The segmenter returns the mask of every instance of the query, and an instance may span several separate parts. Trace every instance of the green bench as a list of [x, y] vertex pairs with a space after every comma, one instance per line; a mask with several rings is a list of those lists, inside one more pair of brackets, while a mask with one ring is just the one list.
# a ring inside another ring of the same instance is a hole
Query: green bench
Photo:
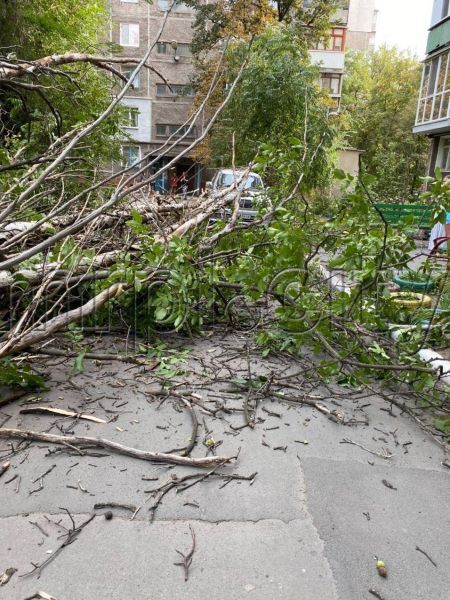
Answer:
[[421, 229], [431, 229], [433, 225], [433, 208], [427, 205], [379, 203], [374, 205], [380, 211], [387, 222], [394, 225], [398, 224], [406, 218], [412, 217], [412, 220], [415, 226]]

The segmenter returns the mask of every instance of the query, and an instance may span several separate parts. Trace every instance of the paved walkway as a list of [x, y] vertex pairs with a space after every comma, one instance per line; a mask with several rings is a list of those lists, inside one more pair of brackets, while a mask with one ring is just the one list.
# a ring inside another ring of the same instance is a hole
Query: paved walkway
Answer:
[[[372, 589], [386, 600], [448, 600], [450, 587], [449, 469], [442, 465], [443, 451], [395, 407], [389, 414], [386, 402], [378, 396], [351, 395], [342, 387], [327, 405], [360, 423], [343, 427], [309, 406], [297, 407], [268, 400], [259, 405], [255, 429], [239, 428], [245, 423], [243, 412], [220, 413], [216, 418], [196, 405], [200, 426], [193, 456], [204, 456], [208, 448], [201, 441], [212, 440], [219, 455], [240, 454], [235, 464], [221, 469], [222, 473], [258, 474], [252, 482], [208, 479], [180, 493], [168, 492], [150, 524], [148, 490], [195, 471], [180, 467], [158, 466], [119, 455], [81, 456], [70, 450], [49, 454], [56, 447], [38, 443], [11, 457], [11, 467], [0, 480], [0, 574], [10, 567], [18, 569], [7, 584], [0, 587], [0, 599], [24, 600], [40, 589], [58, 600], [174, 600], [194, 599], [229, 600], [247, 598], [257, 600], [373, 600]], [[87, 411], [112, 422], [106, 424], [19, 413], [23, 400], [3, 408], [0, 419], [11, 416], [4, 427], [99, 436], [142, 449], [167, 451], [187, 444], [191, 433], [189, 413], [175, 400], [167, 400], [158, 408], [161, 398], [151, 394], [160, 388], [150, 372], [118, 363], [99, 366], [87, 363], [90, 374], [73, 377], [76, 389], [68, 381], [70, 365], [53, 366], [51, 389], [38, 404]], [[215, 370], [221, 381], [196, 389], [195, 400], [211, 410], [220, 406], [242, 408], [245, 395], [232, 393], [228, 383], [235, 368], [244, 377], [248, 363], [235, 350], [244, 339], [230, 336], [195, 342], [189, 359], [190, 381], [205, 382], [205, 374]], [[78, 525], [88, 518], [96, 503], [114, 502], [142, 507], [132, 521], [129, 509], [113, 508], [113, 520], [105, 520], [102, 508], [71, 545], [66, 547], [37, 575], [19, 577], [54, 554], [71, 524], [66, 508]], [[250, 362], [253, 374], [272, 371], [278, 374], [294, 369], [282, 359], [263, 363], [254, 356]], [[190, 526], [197, 541], [187, 582], [176, 549], [187, 555], [192, 545]], [[313, 393], [301, 376], [285, 393], [298, 397]], [[386, 461], [354, 445], [341, 443], [345, 437], [376, 452], [390, 451], [394, 456]], [[382, 579], [375, 568], [375, 555], [386, 562], [388, 579]], [[0, 440], [1, 457], [7, 455], [8, 443]], [[431, 557], [433, 565], [417, 546]]]

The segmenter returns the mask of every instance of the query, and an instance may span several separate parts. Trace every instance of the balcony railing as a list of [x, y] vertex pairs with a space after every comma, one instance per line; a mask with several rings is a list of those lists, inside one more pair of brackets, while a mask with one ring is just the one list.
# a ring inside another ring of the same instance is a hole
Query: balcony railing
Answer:
[[449, 49], [439, 55], [424, 63], [417, 113], [416, 120], [416, 126], [431, 123], [449, 118], [450, 98]]

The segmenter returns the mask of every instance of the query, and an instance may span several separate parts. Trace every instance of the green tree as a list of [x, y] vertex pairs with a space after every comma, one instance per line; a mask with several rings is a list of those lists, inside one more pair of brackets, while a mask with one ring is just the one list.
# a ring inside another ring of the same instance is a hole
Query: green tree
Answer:
[[[67, 69], [63, 67], [49, 76], [38, 72], [39, 78], [15, 79], [0, 82], [0, 163], [11, 162], [11, 158], [19, 153], [22, 161], [41, 153], [56, 139], [74, 128], [95, 118], [110, 102], [113, 82], [112, 78], [91, 64], [77, 63]], [[76, 53], [103, 54], [107, 46], [108, 14], [106, 8], [106, 0], [87, 0], [83, 3], [70, 0], [0, 0], [0, 52], [6, 64], [18, 64], [22, 61], [31, 61], [55, 54]], [[117, 153], [116, 140], [119, 136], [118, 115], [114, 115], [90, 137], [89, 142], [73, 159], [82, 161], [84, 170], [90, 165], [96, 168]]]
[[92, 52], [94, 48], [98, 48], [106, 38], [106, 34], [108, 30], [108, 12], [105, 0], [87, 0], [80, 2], [73, 0], [0, 0], [0, 47], [5, 51], [14, 53], [21, 58], [27, 60], [33, 60], [54, 52], [62, 53], [67, 51]]
[[372, 53], [350, 52], [347, 57], [342, 102], [342, 117], [347, 143], [363, 151], [362, 166], [364, 171], [376, 176], [377, 181], [373, 186], [373, 190], [379, 198], [389, 200], [404, 200], [413, 198], [421, 184], [420, 176], [425, 175], [429, 143], [424, 136], [413, 135], [412, 128], [414, 124], [421, 73], [421, 65], [418, 60], [394, 48], [383, 47]]
[[[290, 170], [294, 179], [305, 169], [304, 182], [312, 186], [323, 182], [329, 172], [327, 152], [333, 142], [333, 130], [329, 123], [327, 97], [318, 86], [319, 70], [310, 64], [306, 43], [293, 28], [281, 24], [267, 28], [253, 43], [246, 69], [227, 107], [208, 141], [207, 153], [216, 166], [231, 165], [233, 150], [236, 164], [249, 164], [261, 152], [277, 154], [285, 160], [287, 155], [291, 157]], [[228, 50], [225, 82], [232, 81], [247, 49], [246, 43], [236, 43]], [[315, 168], [306, 168], [311, 160]]]
[[283, 23], [290, 24], [300, 37], [308, 36], [310, 40], [319, 38], [327, 34], [330, 28], [330, 22], [339, 21], [342, 15], [337, 11], [349, 3], [345, 0], [257, 0], [217, 0], [212, 3], [205, 3], [201, 0], [186, 0], [187, 4], [194, 7], [196, 11], [196, 18], [194, 24], [194, 37], [192, 45], [194, 54], [198, 55], [204, 51], [209, 51], [219, 42], [229, 38], [245, 40], [258, 35], [263, 32], [266, 26], [277, 23]]

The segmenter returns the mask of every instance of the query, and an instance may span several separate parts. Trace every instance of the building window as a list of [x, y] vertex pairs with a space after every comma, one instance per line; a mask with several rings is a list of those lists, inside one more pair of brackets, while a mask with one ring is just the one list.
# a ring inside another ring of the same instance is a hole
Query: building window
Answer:
[[[138, 72], [134, 77], [132, 81], [131, 88], [131, 89], [136, 90], [140, 88], [140, 73]], [[127, 67], [123, 68], [122, 73], [126, 78], [129, 81], [135, 69], [135, 67]]]
[[134, 107], [125, 107], [124, 127], [135, 129], [139, 128], [139, 109]]
[[[192, 10], [192, 8], [188, 6], [181, 1], [180, 2], [174, 1], [172, 7], [172, 12], [188, 12]], [[158, 4], [159, 10], [164, 11], [164, 12], [169, 10], [171, 5], [171, 0], [158, 0]]]
[[331, 95], [339, 95], [341, 87], [341, 75], [332, 73], [322, 73], [320, 81], [321, 87]]
[[449, 53], [448, 51], [431, 59], [424, 64], [421, 87], [418, 105], [416, 124], [417, 125], [449, 118], [450, 88], [449, 65]]
[[184, 97], [182, 96], [190, 97], [194, 97], [195, 93], [191, 85], [187, 84], [170, 84], [170, 86], [166, 84], [156, 84], [156, 95], [159, 97]]
[[189, 139], [196, 137], [196, 126], [190, 127], [186, 125], [183, 126], [175, 124], [156, 124], [156, 137], [168, 137], [174, 135], [175, 137], [179, 137], [184, 136]]
[[128, 167], [132, 166], [139, 162], [140, 158], [140, 147], [137, 145], [127, 145], [122, 148], [123, 160], [123, 166]]
[[346, 28], [333, 28], [330, 33], [329, 37], [320, 39], [315, 45], [313, 49], [320, 50], [325, 50], [338, 51], [342, 52], [345, 50], [346, 32]]
[[442, 171], [446, 172], [450, 172], [450, 138], [442, 138], [440, 155], [438, 161], [438, 165]]
[[139, 24], [131, 23], [120, 23], [120, 45], [130, 47], [139, 47], [140, 39], [140, 35]]
[[183, 43], [178, 43], [175, 47], [172, 43], [166, 42], [157, 42], [157, 54], [166, 55], [175, 55], [185, 57], [191, 57], [192, 55], [191, 48], [189, 44]]

